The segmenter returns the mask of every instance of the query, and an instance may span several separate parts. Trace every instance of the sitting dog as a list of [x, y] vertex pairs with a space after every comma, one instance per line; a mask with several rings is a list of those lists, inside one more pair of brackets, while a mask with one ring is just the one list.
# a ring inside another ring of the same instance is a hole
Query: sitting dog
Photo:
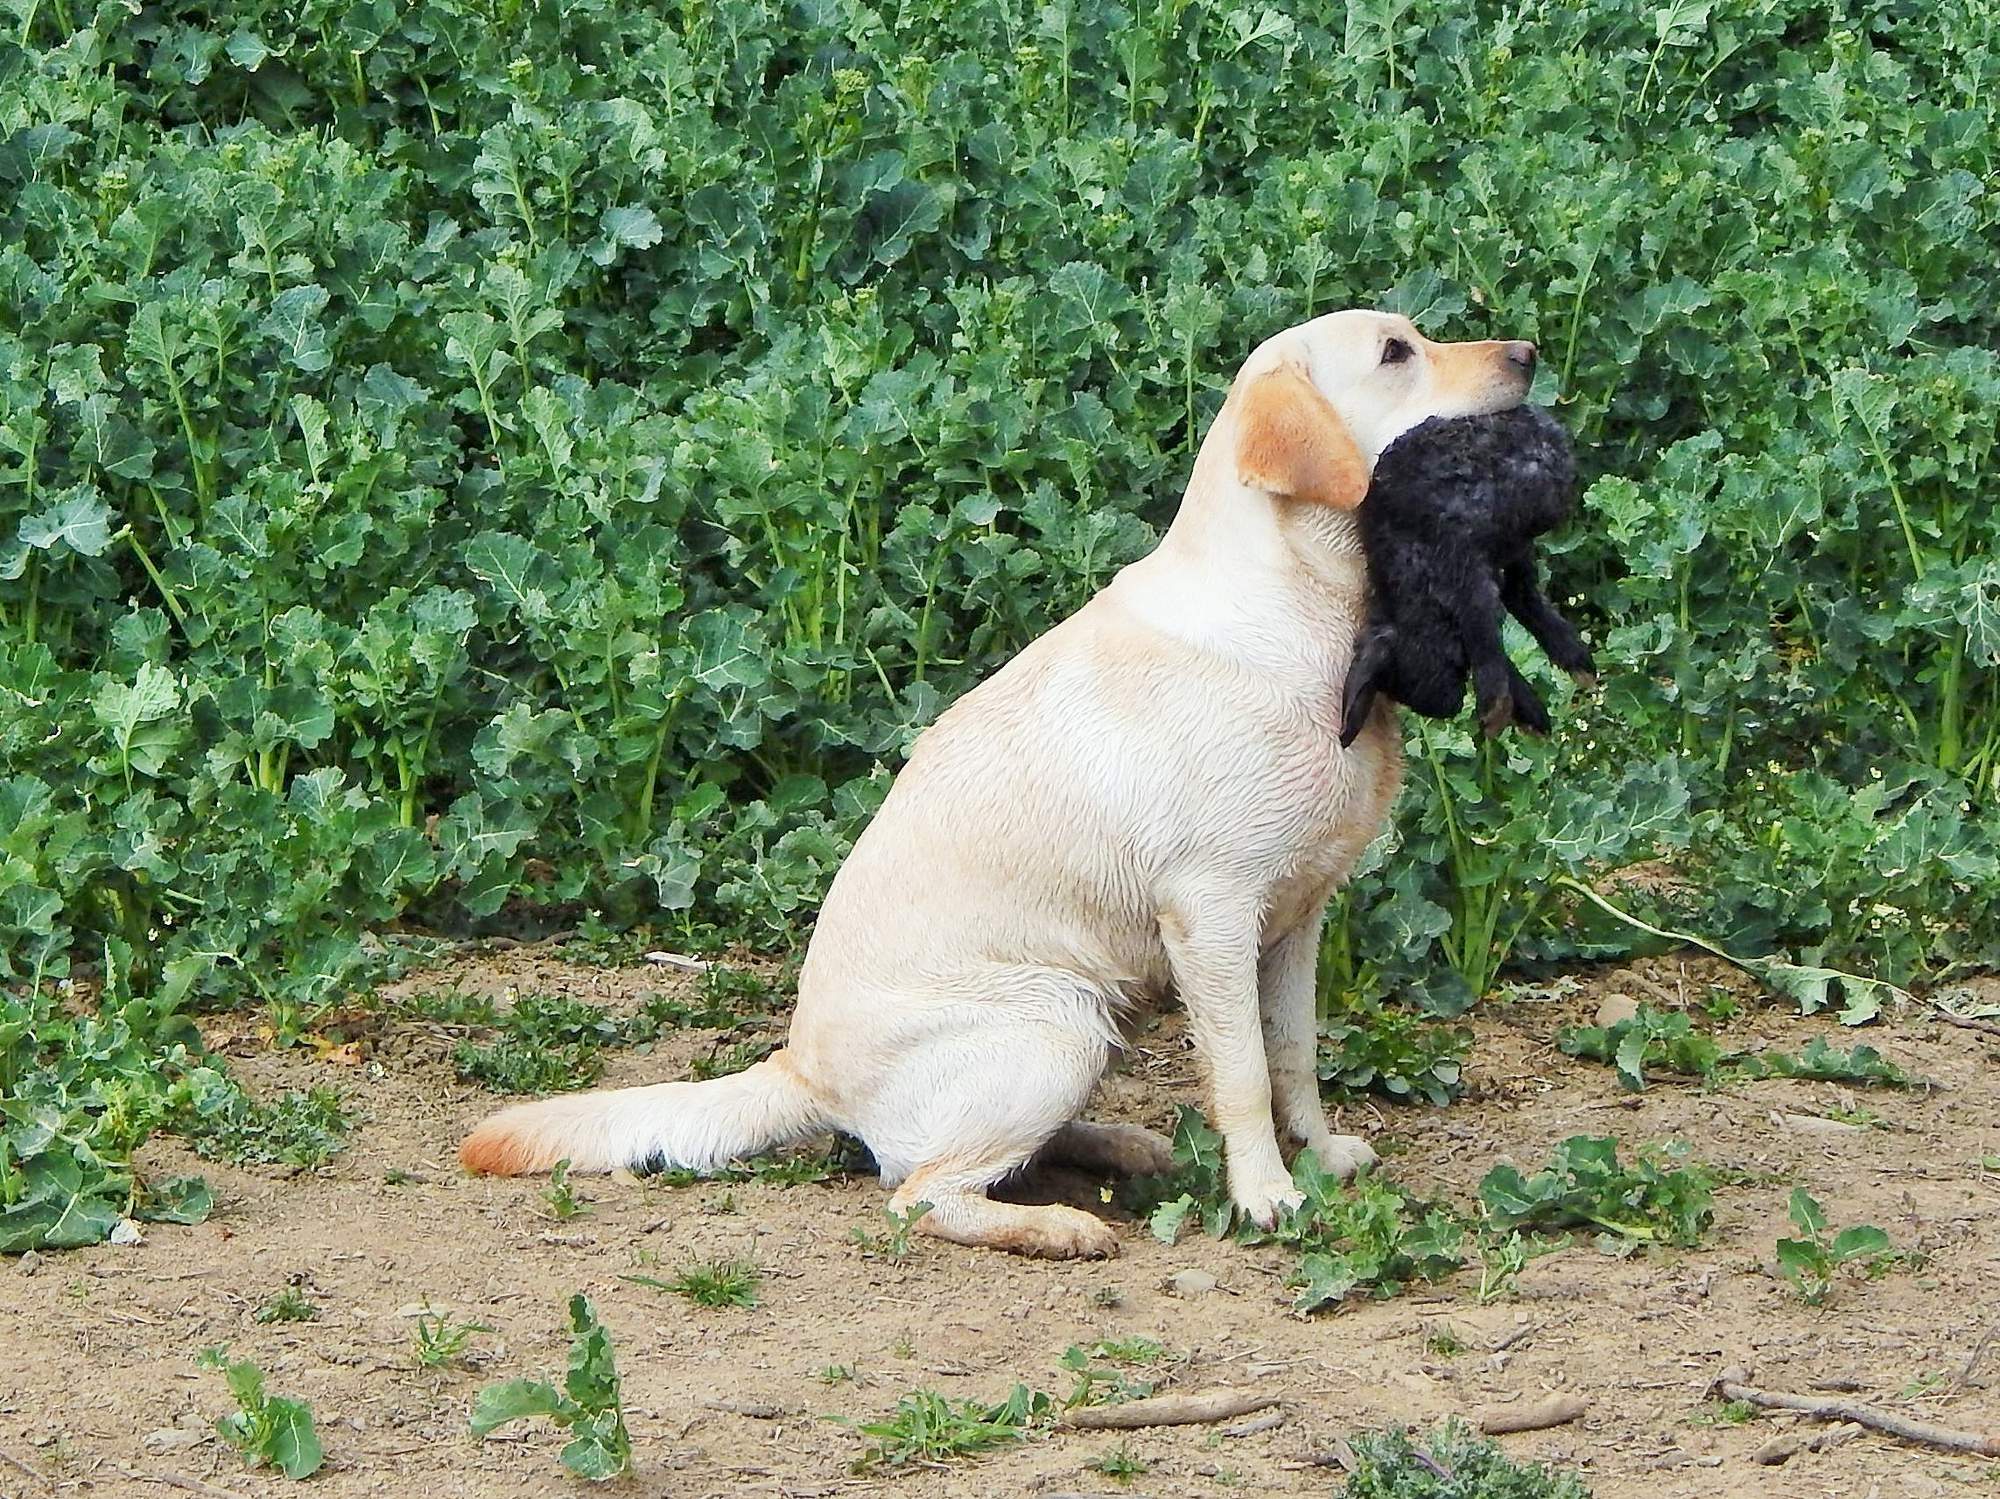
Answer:
[[1393, 442], [1380, 456], [1358, 518], [1371, 578], [1371, 609], [1344, 695], [1342, 742], [1351, 745], [1367, 722], [1378, 691], [1429, 717], [1450, 718], [1461, 708], [1470, 671], [1485, 733], [1493, 736], [1512, 723], [1542, 735], [1551, 725], [1541, 700], [1504, 653], [1499, 626], [1502, 606], [1521, 621], [1557, 665], [1588, 683], [1593, 659], [1578, 635], [1540, 590], [1530, 543], [1568, 518], [1576, 474], [1566, 433], [1543, 409], [1525, 405], [1497, 413], [1427, 420]]
[[1158, 548], [952, 706], [918, 738], [886, 798], [837, 873], [809, 941], [786, 1048], [735, 1076], [550, 1098], [488, 1118], [462, 1145], [465, 1166], [490, 1173], [676, 1166], [708, 1170], [833, 1129], [859, 1137], [876, 1159], [898, 1213], [928, 1202], [917, 1231], [954, 1241], [1055, 1258], [1115, 1253], [1113, 1225], [1073, 1206], [994, 1201], [988, 1190], [1038, 1158], [1127, 1173], [1168, 1169], [1168, 1142], [1138, 1127], [1079, 1118], [1137, 1006], [1173, 992], [1186, 1008], [1235, 1205], [1264, 1227], [1302, 1200], [1281, 1153], [1280, 1134], [1344, 1176], [1375, 1159], [1363, 1139], [1330, 1131], [1315, 1077], [1315, 971], [1324, 907], [1379, 829], [1399, 786], [1401, 755], [1393, 716], [1379, 711], [1347, 748], [1340, 743], [1342, 688], [1366, 611], [1367, 583], [1356, 518], [1377, 453], [1420, 421], [1512, 408], [1526, 396], [1536, 357], [1530, 342], [1434, 343], [1403, 317], [1355, 309], [1326, 315], [1267, 339], [1247, 360], [1201, 446], [1176, 518]]

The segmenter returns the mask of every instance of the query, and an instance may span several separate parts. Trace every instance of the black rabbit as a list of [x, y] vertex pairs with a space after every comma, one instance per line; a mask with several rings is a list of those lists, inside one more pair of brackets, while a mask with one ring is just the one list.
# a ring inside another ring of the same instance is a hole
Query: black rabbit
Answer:
[[1575, 470], [1567, 434], [1543, 409], [1525, 405], [1507, 411], [1463, 418], [1431, 418], [1397, 438], [1380, 456], [1358, 514], [1371, 580], [1371, 606], [1348, 676], [1343, 706], [1342, 744], [1351, 744], [1365, 723], [1379, 691], [1430, 717], [1451, 718], [1463, 703], [1467, 672], [1473, 680], [1483, 730], [1491, 736], [1513, 722], [1538, 735], [1549, 731], [1547, 709], [1503, 652], [1500, 609], [1518, 618], [1555, 663], [1585, 683], [1593, 681], [1591, 652], [1540, 589], [1530, 543], [1568, 518], [1573, 502]]

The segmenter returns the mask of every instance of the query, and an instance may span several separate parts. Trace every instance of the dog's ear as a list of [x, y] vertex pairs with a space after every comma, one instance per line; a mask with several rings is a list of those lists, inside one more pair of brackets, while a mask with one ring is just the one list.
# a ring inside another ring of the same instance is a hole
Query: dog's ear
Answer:
[[1350, 509], [1359, 504], [1368, 488], [1369, 468], [1338, 413], [1300, 369], [1287, 365], [1252, 378], [1238, 394], [1236, 459], [1239, 479], [1244, 485], [1301, 501]]

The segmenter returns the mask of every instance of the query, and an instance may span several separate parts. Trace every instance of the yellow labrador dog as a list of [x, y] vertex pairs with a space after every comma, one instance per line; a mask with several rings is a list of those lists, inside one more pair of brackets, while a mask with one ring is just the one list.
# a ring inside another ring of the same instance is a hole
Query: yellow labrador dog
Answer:
[[1382, 706], [1350, 749], [1340, 747], [1342, 690], [1368, 587], [1354, 514], [1378, 453], [1426, 417], [1488, 413], [1522, 402], [1536, 355], [1529, 342], [1433, 343], [1403, 317], [1355, 309], [1320, 317], [1274, 336], [1251, 353], [1202, 447], [1176, 519], [1157, 549], [947, 711], [919, 739], [884, 803], [835, 878], [807, 950], [788, 1046], [737, 1076], [561, 1097], [510, 1109], [482, 1123], [461, 1148], [467, 1168], [502, 1175], [542, 1170], [567, 1157], [575, 1169], [713, 1167], [835, 1128], [858, 1136], [875, 1156], [898, 1211], [928, 1201], [921, 1229], [949, 1240], [1050, 1257], [1112, 1255], [1112, 1225], [1075, 1207], [995, 1202], [987, 1191], [1037, 1156], [1127, 1173], [1165, 1168], [1167, 1144], [1151, 1131], [1079, 1120], [1134, 1005], [1172, 991], [1186, 1004], [1236, 1205], [1264, 1226], [1296, 1202], [1279, 1132], [1345, 1175], [1374, 1161], [1364, 1140], [1329, 1131], [1315, 1079], [1315, 963], [1324, 906], [1381, 825], [1401, 780], [1394, 714]]

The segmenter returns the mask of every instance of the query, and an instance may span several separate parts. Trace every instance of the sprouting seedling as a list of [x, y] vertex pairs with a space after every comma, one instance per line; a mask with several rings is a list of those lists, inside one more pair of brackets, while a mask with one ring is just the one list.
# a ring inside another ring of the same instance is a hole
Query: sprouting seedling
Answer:
[[919, 1201], [902, 1212], [884, 1208], [882, 1215], [888, 1226], [886, 1232], [878, 1234], [856, 1225], [850, 1232], [851, 1239], [865, 1258], [879, 1258], [899, 1263], [906, 1259], [912, 1250], [911, 1233], [915, 1226], [932, 1209], [932, 1203]]
[[412, 1352], [415, 1363], [421, 1369], [440, 1369], [461, 1361], [473, 1335], [493, 1331], [489, 1325], [470, 1322], [458, 1323], [448, 1313], [434, 1311], [427, 1305], [416, 1319]]
[[1801, 1298], [1809, 1305], [1820, 1305], [1831, 1291], [1841, 1266], [1862, 1261], [1869, 1269], [1887, 1263], [1893, 1256], [1892, 1241], [1883, 1230], [1872, 1224], [1855, 1225], [1840, 1230], [1829, 1239], [1826, 1235], [1826, 1220], [1823, 1208], [1804, 1188], [1794, 1188], [1789, 1199], [1789, 1217], [1803, 1237], [1779, 1239], [1776, 1249], [1779, 1270], [1796, 1288]]
[[622, 1409], [620, 1385], [610, 1340], [587, 1296], [575, 1294], [568, 1303], [573, 1336], [567, 1372], [561, 1389], [545, 1381], [518, 1379], [487, 1385], [476, 1396], [470, 1422], [472, 1434], [480, 1437], [514, 1420], [545, 1415], [570, 1434], [561, 1456], [564, 1467], [584, 1478], [598, 1480], [614, 1478], [632, 1471], [631, 1444]]
[[569, 1184], [571, 1162], [567, 1157], [556, 1163], [551, 1171], [550, 1184], [542, 1193], [542, 1198], [551, 1216], [560, 1221], [567, 1221], [590, 1211], [587, 1201], [575, 1196]]
[[266, 1394], [263, 1371], [253, 1361], [228, 1361], [226, 1350], [219, 1348], [205, 1350], [197, 1359], [202, 1367], [221, 1369], [239, 1409], [216, 1420], [217, 1434], [247, 1458], [252, 1467], [269, 1465], [293, 1479], [304, 1479], [319, 1470], [324, 1458], [309, 1407], [302, 1401]]

